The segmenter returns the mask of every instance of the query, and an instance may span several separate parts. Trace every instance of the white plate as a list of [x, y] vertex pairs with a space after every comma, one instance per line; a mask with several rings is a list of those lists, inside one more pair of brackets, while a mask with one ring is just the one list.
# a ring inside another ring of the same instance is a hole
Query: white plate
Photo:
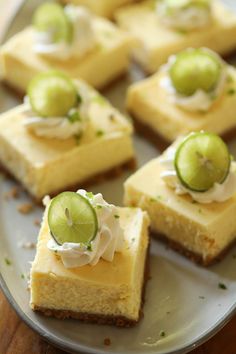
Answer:
[[[119, 329], [106, 326], [88, 325], [72, 320], [61, 321], [54, 319], [46, 318], [31, 311], [29, 307], [29, 293], [27, 289], [27, 279], [22, 279], [21, 274], [29, 274], [30, 264], [34, 257], [35, 250], [27, 250], [18, 246], [22, 240], [36, 242], [38, 229], [34, 224], [35, 219], [41, 219], [42, 209], [36, 207], [31, 215], [22, 215], [17, 210], [17, 206], [29, 199], [23, 192], [19, 199], [6, 201], [3, 196], [16, 183], [3, 178], [0, 182], [0, 220], [1, 224], [0, 247], [1, 252], [0, 265], [0, 282], [4, 292], [18, 313], [26, 323], [42, 335], [45, 339], [70, 352], [124, 354], [132, 353], [149, 354], [185, 353], [199, 345], [216, 333], [230, 318], [236, 311], [236, 249], [232, 250], [222, 262], [208, 269], [201, 268], [168, 249], [156, 240], [152, 240], [151, 249], [151, 279], [148, 283], [144, 311], [145, 316], [137, 327], [130, 329]], [[127, 178], [128, 174], [90, 189], [94, 192], [101, 191], [107, 200], [116, 204], [122, 204], [123, 181]], [[124, 101], [125, 91], [129, 81], [137, 79], [140, 74], [134, 69], [130, 77], [114, 85], [106, 94], [116, 106], [121, 108]], [[7, 35], [11, 35], [26, 25], [25, 19], [30, 17], [32, 10], [39, 1], [31, 0], [24, 7], [15, 19]], [[157, 151], [145, 141], [136, 137], [135, 144], [140, 165], [157, 155]], [[0, 106], [3, 111], [19, 103], [8, 90], [0, 86]], [[109, 336], [111, 340], [111, 346], [105, 347], [102, 341]], [[236, 141], [229, 146], [236, 156]], [[223, 290], [218, 287], [218, 283], [223, 283], [227, 286], [227, 290]], [[11, 265], [6, 265], [6, 259], [11, 261]], [[160, 335], [161, 331], [166, 333], [165, 338]]]

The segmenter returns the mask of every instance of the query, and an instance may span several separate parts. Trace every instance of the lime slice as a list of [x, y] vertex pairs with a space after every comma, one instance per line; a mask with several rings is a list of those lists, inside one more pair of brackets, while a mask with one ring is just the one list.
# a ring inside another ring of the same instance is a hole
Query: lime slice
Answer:
[[57, 43], [63, 41], [69, 43], [72, 41], [73, 35], [73, 26], [71, 22], [64, 11], [63, 7], [56, 3], [51, 2], [47, 2], [40, 5], [34, 14], [33, 19], [33, 24], [36, 30], [40, 32], [45, 32], [49, 33], [52, 39], [53, 43]]
[[78, 96], [76, 88], [72, 80], [64, 74], [60, 72], [56, 71], [50, 71], [44, 73], [38, 74], [30, 83], [28, 87], [27, 92], [30, 102], [33, 111], [43, 117], [51, 117], [66, 116], [70, 109], [74, 107], [78, 104]]
[[211, 133], [201, 132], [197, 132], [189, 135], [179, 146], [176, 151], [174, 164], [177, 175], [182, 184], [187, 188], [193, 191], [202, 192], [209, 190], [216, 183], [223, 183], [229, 172], [231, 161], [229, 152], [227, 146], [219, 136]]
[[74, 243], [81, 243], [87, 245], [95, 238], [98, 228], [98, 222], [96, 212], [88, 200], [79, 194], [74, 192], [63, 192], [51, 200], [48, 212], [48, 223], [51, 234], [57, 243], [60, 245], [67, 242]]
[[188, 96], [192, 95], [199, 89], [200, 89], [206, 92], [211, 92], [216, 87], [221, 75], [222, 69], [222, 64], [215, 54], [210, 52], [203, 49], [193, 49], [191, 50], [187, 50], [177, 54], [176, 59], [169, 71], [169, 74], [173, 85], [178, 93]]

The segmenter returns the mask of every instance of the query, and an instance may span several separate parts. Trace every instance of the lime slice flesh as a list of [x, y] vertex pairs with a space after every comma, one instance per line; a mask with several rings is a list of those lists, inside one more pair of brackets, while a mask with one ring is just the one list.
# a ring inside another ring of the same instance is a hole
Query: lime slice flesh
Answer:
[[98, 222], [96, 212], [88, 200], [79, 194], [74, 192], [63, 192], [51, 200], [48, 212], [48, 223], [51, 234], [57, 243], [60, 245], [67, 242], [72, 243], [81, 243], [87, 245], [95, 238], [98, 228]]
[[33, 19], [33, 24], [36, 30], [40, 32], [45, 32], [49, 33], [52, 38], [53, 43], [57, 43], [63, 41], [69, 43], [72, 41], [73, 33], [73, 26], [63, 9], [63, 7], [56, 3], [47, 2], [40, 5], [34, 14]]
[[30, 83], [27, 92], [30, 102], [33, 111], [43, 117], [57, 117], [66, 116], [71, 108], [75, 107], [78, 103], [78, 96], [76, 88], [72, 80], [64, 74], [60, 72], [56, 71], [50, 71], [37, 75]]
[[214, 134], [205, 132], [197, 132], [189, 135], [179, 146], [176, 151], [174, 164], [177, 175], [182, 184], [187, 188], [193, 191], [200, 192], [205, 192], [214, 186], [214, 183], [223, 183], [229, 172], [231, 161], [229, 152], [227, 146], [220, 137]]
[[221, 75], [222, 65], [221, 61], [212, 53], [206, 51], [201, 49], [195, 49], [182, 52], [177, 55], [175, 61], [171, 67], [169, 73], [172, 83], [178, 93], [188, 96], [192, 95], [199, 89], [200, 89], [206, 92], [211, 92], [216, 87]]

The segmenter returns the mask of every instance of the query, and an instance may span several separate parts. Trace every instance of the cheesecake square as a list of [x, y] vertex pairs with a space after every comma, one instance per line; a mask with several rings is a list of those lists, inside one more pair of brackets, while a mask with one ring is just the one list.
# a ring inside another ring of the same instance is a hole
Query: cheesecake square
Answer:
[[96, 45], [90, 52], [81, 57], [73, 57], [63, 60], [58, 59], [38, 54], [33, 50], [34, 38], [35, 33], [33, 27], [28, 27], [15, 35], [4, 44], [0, 49], [0, 68], [1, 78], [12, 87], [21, 92], [25, 92], [28, 85], [32, 78], [38, 73], [52, 69], [63, 71], [72, 78], [81, 78], [94, 87], [100, 89], [107, 85], [128, 70], [130, 49], [133, 44], [133, 40], [131, 36], [118, 28], [106, 19], [94, 16], [93, 21], [94, 32], [96, 37]]
[[92, 11], [98, 15], [110, 18], [113, 17], [113, 14], [116, 9], [124, 5], [136, 1], [134, 0], [101, 0], [97, 1], [91, 0], [64, 0], [61, 2], [66, 3], [70, 3], [76, 5], [82, 5], [87, 7]]
[[138, 41], [133, 49], [133, 57], [143, 68], [148, 73], [154, 73], [160, 66], [166, 62], [169, 56], [190, 47], [199, 47], [203, 46], [211, 49], [224, 56], [232, 52], [236, 48], [234, 39], [236, 34], [236, 15], [228, 8], [224, 6], [221, 1], [212, 1], [212, 18], [211, 23], [205, 27], [189, 32], [173, 29], [163, 25], [157, 17], [155, 6], [153, 1], [146, 1], [124, 7], [116, 12], [115, 17], [118, 24], [121, 28], [126, 30], [136, 37]]
[[66, 139], [39, 137], [29, 130], [23, 123], [28, 117], [29, 104], [25, 103], [2, 114], [0, 120], [0, 163], [4, 169], [17, 179], [38, 202], [46, 194], [53, 195], [66, 188], [73, 189], [77, 186], [98, 182], [102, 179], [119, 175], [124, 168], [134, 168], [134, 153], [132, 141], [132, 124], [104, 98], [84, 82], [76, 80], [76, 84], [79, 92], [83, 91], [89, 99], [88, 115], [89, 119], [88, 125], [81, 136], [72, 136]]
[[128, 179], [125, 183], [125, 195], [124, 199], [127, 206], [139, 207], [148, 212], [151, 220], [151, 232], [160, 239], [164, 240], [173, 248], [201, 265], [207, 266], [221, 259], [228, 248], [235, 242], [236, 236], [236, 221], [235, 217], [236, 209], [236, 194], [224, 202], [213, 202], [208, 204], [196, 203], [189, 195], [177, 195], [173, 189], [167, 186], [161, 177], [161, 173], [165, 169], [161, 163], [161, 156], [149, 162]]
[[110, 324], [122, 327], [128, 327], [137, 323], [140, 317], [142, 305], [142, 295], [145, 283], [147, 279], [146, 266], [148, 255], [148, 231], [149, 219], [146, 213], [134, 208], [118, 208], [121, 228], [124, 230], [124, 246], [122, 252], [116, 252], [112, 262], [101, 259], [95, 266], [87, 265], [75, 268], [65, 268], [60, 258], [53, 252], [48, 249], [47, 244], [51, 237], [47, 221], [47, 211], [45, 214], [39, 235], [36, 256], [32, 265], [30, 286], [31, 288], [31, 297], [30, 304], [32, 309], [40, 312], [47, 316], [52, 316], [63, 319], [66, 318], [73, 318], [88, 322], [103, 324]]
[[145, 136], [160, 148], [166, 147], [170, 143], [174, 141], [179, 137], [193, 131], [199, 131], [203, 130], [212, 132], [220, 135], [227, 139], [235, 135], [236, 121], [235, 119], [234, 108], [236, 104], [236, 70], [232, 67], [228, 65], [227, 70], [228, 77], [225, 82], [222, 94], [214, 100], [212, 105], [207, 112], [199, 110], [193, 111], [189, 111], [179, 106], [172, 100], [168, 91], [163, 84], [167, 77], [167, 71], [161, 69], [154, 75], [142, 81], [135, 83], [128, 88], [127, 99], [126, 105], [128, 110], [133, 117], [138, 132]]

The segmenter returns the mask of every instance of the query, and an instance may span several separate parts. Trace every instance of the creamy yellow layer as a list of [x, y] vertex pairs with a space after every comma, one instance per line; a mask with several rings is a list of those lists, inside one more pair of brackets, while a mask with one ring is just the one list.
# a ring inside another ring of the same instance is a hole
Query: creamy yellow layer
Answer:
[[149, 219], [146, 213], [141, 211], [140, 209], [120, 208], [119, 212], [121, 225], [124, 230], [125, 244], [124, 249], [122, 253], [116, 253], [112, 262], [108, 262], [101, 259], [96, 266], [92, 266], [88, 265], [73, 269], [66, 269], [63, 265], [59, 257], [47, 248], [47, 243], [50, 237], [46, 216], [44, 218], [39, 236], [36, 256], [31, 268], [31, 308], [38, 307], [61, 310], [68, 310], [78, 312], [85, 312], [91, 314], [120, 316], [124, 316], [132, 320], [138, 320], [141, 301], [141, 295], [144, 278], [144, 271], [148, 242], [148, 233]]
[[124, 72], [128, 67], [129, 60], [128, 60], [130, 48], [133, 42], [130, 35], [125, 33], [110, 22], [105, 19], [94, 17], [94, 24], [97, 40], [97, 45], [92, 51], [81, 58], [72, 58], [62, 61], [50, 58], [36, 54], [33, 50], [34, 39], [33, 38], [34, 32], [33, 28], [29, 27], [17, 34], [1, 47], [0, 52], [0, 72], [3, 79], [16, 88], [20, 90], [25, 91], [29, 82], [35, 74], [52, 68], [61, 70], [65, 72], [73, 78], [81, 78], [90, 84], [95, 87], [100, 88], [106, 85]]
[[87, 6], [91, 10], [98, 15], [108, 17], [112, 17], [113, 15], [114, 10], [123, 5], [133, 2], [134, 0], [84, 0], [63, 0], [64, 3]]
[[193, 252], [202, 256], [205, 261], [208, 262], [216, 257], [236, 238], [236, 194], [226, 202], [206, 204], [193, 203], [191, 198], [188, 195], [182, 196], [177, 195], [174, 190], [167, 186], [161, 178], [160, 174], [163, 169], [160, 163], [160, 157], [152, 160], [133, 175], [125, 182], [125, 205], [139, 207], [148, 212], [151, 220], [151, 228], [154, 232], [166, 235], [170, 239], [176, 241], [184, 247]]
[[225, 85], [223, 94], [217, 98], [208, 112], [193, 112], [187, 111], [175, 104], [171, 99], [169, 94], [166, 89], [162, 87], [161, 82], [166, 74], [165, 72], [161, 71], [149, 78], [134, 84], [129, 88], [127, 98], [127, 109], [141, 122], [149, 126], [152, 130], [160, 135], [166, 140], [172, 142], [179, 136], [193, 131], [204, 130], [214, 132], [220, 135], [227, 132], [236, 127], [236, 122], [234, 108], [236, 104], [236, 70], [230, 67], [230, 78]]
[[132, 135], [132, 127], [125, 117], [114, 108], [101, 96], [94, 90], [81, 82], [77, 81], [77, 85], [82, 86], [89, 91], [91, 104], [88, 112], [89, 120], [88, 126], [82, 136], [79, 140], [73, 137], [65, 140], [38, 137], [28, 131], [22, 123], [28, 117], [26, 112], [27, 106], [23, 105], [17, 107], [1, 115], [0, 122], [0, 161], [6, 169], [10, 171], [26, 188], [30, 193], [38, 199], [42, 198], [46, 194], [54, 193], [71, 185], [78, 184], [99, 173], [105, 172], [133, 158], [134, 154], [131, 135]]
[[236, 48], [235, 42], [236, 30], [236, 15], [219, 1], [212, 1], [213, 9], [213, 20], [207, 27], [189, 32], [182, 32], [168, 28], [159, 22], [154, 7], [154, 2], [152, 1], [145, 1], [141, 3], [126, 7], [117, 11], [115, 17], [120, 27], [127, 30], [139, 40], [139, 43], [134, 50], [133, 54], [135, 58], [144, 68], [147, 72], [155, 72], [160, 65], [166, 62], [169, 56], [182, 50], [189, 47], [198, 47], [205, 46], [221, 54], [225, 54], [230, 52]]

